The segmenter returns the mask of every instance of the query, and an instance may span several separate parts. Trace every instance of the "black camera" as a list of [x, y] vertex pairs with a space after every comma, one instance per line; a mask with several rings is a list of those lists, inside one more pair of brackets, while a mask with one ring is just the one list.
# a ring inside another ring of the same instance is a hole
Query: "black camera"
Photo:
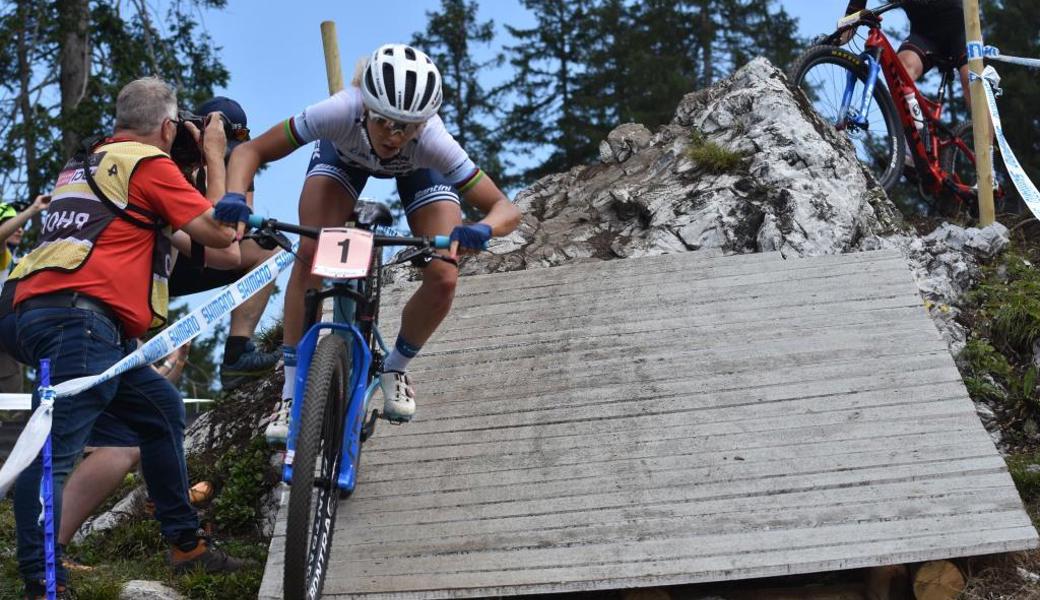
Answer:
[[200, 145], [186, 126], [187, 123], [193, 123], [200, 133], [204, 131], [205, 117], [196, 115], [188, 111], [182, 111], [178, 112], [177, 129], [170, 153], [172, 160], [179, 166], [183, 168], [193, 168], [202, 165], [202, 155]]

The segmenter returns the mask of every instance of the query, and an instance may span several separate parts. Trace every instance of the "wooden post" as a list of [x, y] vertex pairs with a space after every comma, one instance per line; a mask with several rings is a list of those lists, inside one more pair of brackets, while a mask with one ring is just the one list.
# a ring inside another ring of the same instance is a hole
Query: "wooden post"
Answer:
[[326, 68], [330, 96], [343, 89], [344, 86], [338, 46], [335, 21], [323, 21], [320, 25]]
[[917, 570], [914, 576], [913, 583], [914, 597], [918, 600], [954, 600], [959, 597], [965, 586], [966, 582], [959, 569], [952, 562], [943, 560], [924, 562]]
[[[980, 226], [984, 227], [994, 222], [995, 218], [993, 199], [993, 171], [991, 147], [992, 141], [992, 129], [984, 86], [980, 78], [970, 83], [971, 108], [974, 138], [974, 146], [976, 163]], [[984, 68], [983, 55], [983, 44], [978, 0], [963, 0], [963, 9], [968, 47], [968, 64], [971, 71], [981, 77]]]

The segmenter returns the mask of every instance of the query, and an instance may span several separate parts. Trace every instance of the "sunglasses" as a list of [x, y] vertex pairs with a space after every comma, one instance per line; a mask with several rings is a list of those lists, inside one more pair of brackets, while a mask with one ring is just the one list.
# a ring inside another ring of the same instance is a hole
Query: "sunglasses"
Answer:
[[369, 110], [368, 115], [373, 123], [381, 127], [391, 135], [411, 135], [418, 131], [424, 123], [410, 123], [397, 121]]

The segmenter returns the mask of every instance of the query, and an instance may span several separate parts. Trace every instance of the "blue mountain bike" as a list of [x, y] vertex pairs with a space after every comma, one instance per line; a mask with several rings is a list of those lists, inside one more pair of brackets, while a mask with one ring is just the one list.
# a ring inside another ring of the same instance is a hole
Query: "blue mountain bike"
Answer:
[[[378, 387], [382, 359], [388, 352], [377, 328], [383, 263], [380, 248], [388, 246], [409, 247], [386, 266], [409, 261], [419, 264], [434, 259], [452, 260], [433, 252], [449, 245], [448, 237], [424, 238], [374, 235], [376, 227], [392, 225], [390, 213], [382, 204], [359, 202], [354, 214], [354, 228], [316, 228], [300, 226], [252, 216], [253, 237], [269, 248], [278, 245], [291, 252], [291, 246], [280, 231], [318, 239], [318, 246], [312, 272], [323, 276], [329, 284], [321, 290], [309, 289], [305, 297], [305, 333], [297, 347], [298, 360], [283, 480], [291, 485], [287, 518], [284, 571], [284, 597], [288, 600], [315, 600], [320, 598], [326, 575], [339, 499], [348, 497], [356, 487], [362, 443], [372, 435], [380, 412], [369, 405]], [[323, 301], [334, 298], [334, 318], [332, 322], [321, 320]], [[321, 337], [323, 330], [335, 333]]]

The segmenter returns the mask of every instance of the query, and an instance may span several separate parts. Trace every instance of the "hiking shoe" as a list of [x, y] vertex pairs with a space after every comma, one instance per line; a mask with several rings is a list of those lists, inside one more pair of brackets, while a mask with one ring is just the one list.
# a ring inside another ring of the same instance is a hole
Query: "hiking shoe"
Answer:
[[265, 437], [268, 443], [272, 445], [285, 445], [288, 436], [290, 416], [292, 408], [292, 399], [284, 399], [276, 404], [274, 411], [269, 418], [270, 419], [265, 429]]
[[411, 420], [416, 411], [415, 394], [410, 379], [406, 373], [398, 371], [385, 371], [380, 376], [380, 383], [384, 398], [384, 404], [383, 415], [387, 420], [395, 422], [405, 422]]
[[220, 367], [220, 379], [222, 388], [225, 392], [232, 390], [250, 381], [260, 378], [273, 370], [281, 358], [281, 352], [261, 352], [251, 339], [246, 344], [245, 350], [233, 364], [222, 363]]
[[92, 566], [85, 565], [63, 554], [61, 561], [66, 570], [72, 572], [91, 572], [96, 569]]
[[[24, 580], [25, 593], [24, 598], [27, 600], [47, 600], [46, 586], [46, 582], [42, 580]], [[56, 600], [74, 600], [75, 596], [70, 588], [68, 588], [66, 584], [60, 583], [56, 585]]]
[[[257, 562], [246, 559], [238, 559], [229, 555], [223, 550], [209, 537], [204, 535], [198, 535], [195, 548], [185, 551], [175, 545], [171, 547], [168, 558], [171, 568], [177, 576], [195, 570], [201, 570], [207, 573], [230, 573], [257, 566]], [[199, 534], [203, 533], [200, 529]]]

